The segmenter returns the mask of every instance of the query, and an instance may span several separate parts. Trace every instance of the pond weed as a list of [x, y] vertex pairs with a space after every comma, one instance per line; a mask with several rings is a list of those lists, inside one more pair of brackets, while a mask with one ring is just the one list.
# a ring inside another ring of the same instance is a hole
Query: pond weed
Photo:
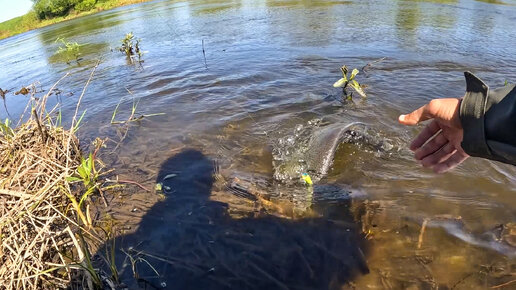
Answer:
[[363, 90], [363, 85], [359, 84], [355, 79], [356, 76], [359, 72], [359, 70], [355, 68], [351, 71], [351, 74], [348, 78], [348, 70], [347, 66], [343, 65], [341, 68], [342, 76], [342, 78], [335, 82], [333, 85], [335, 88], [341, 87], [343, 91], [343, 97], [348, 100], [351, 100], [353, 96], [353, 92], [348, 93], [347, 89], [350, 87], [363, 98], [366, 98], [366, 94]]
[[77, 63], [80, 59], [80, 47], [83, 45], [80, 45], [76, 42], [68, 42], [65, 38], [59, 37], [55, 40], [55, 43], [61, 42], [63, 44], [62, 45], [58, 47], [58, 49], [55, 54], [58, 55], [62, 56], [66, 63], [69, 64], [74, 59]]
[[130, 63], [134, 63], [133, 57], [134, 58], [138, 57], [137, 58], [137, 62], [142, 64], [143, 60], [142, 58], [144, 53], [140, 47], [140, 43], [141, 39], [137, 38], [135, 38], [134, 34], [131, 32], [126, 34], [124, 38], [121, 41], [121, 46], [117, 49], [121, 52], [125, 54]]

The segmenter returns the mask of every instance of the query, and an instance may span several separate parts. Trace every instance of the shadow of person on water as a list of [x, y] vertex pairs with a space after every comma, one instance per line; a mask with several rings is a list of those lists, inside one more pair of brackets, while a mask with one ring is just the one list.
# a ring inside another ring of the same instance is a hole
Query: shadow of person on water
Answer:
[[[358, 227], [349, 214], [349, 204], [338, 208], [337, 213], [342, 219], [323, 217], [318, 218], [286, 219], [266, 214], [261, 217], [235, 219], [228, 215], [228, 204], [209, 200], [214, 180], [214, 163], [199, 151], [188, 149], [170, 158], [162, 164], [157, 179], [170, 192], [164, 200], [154, 205], [143, 217], [136, 232], [116, 238], [116, 265], [119, 270], [120, 278], [129, 288], [205, 289], [337, 289], [357, 275], [367, 273], [368, 269], [360, 247], [362, 242]], [[348, 212], [341, 212], [344, 207]]]

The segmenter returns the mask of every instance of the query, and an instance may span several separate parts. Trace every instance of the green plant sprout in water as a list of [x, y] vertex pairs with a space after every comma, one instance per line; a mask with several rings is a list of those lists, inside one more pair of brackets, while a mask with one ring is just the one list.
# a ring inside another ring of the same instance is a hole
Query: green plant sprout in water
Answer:
[[149, 117], [156, 116], [164, 115], [164, 113], [144, 114], [137, 114], [137, 109], [139, 102], [135, 100], [135, 98], [133, 94], [130, 90], [126, 88], [127, 92], [131, 95], [133, 99], [131, 111], [129, 117], [125, 120], [118, 121], [117, 116], [121, 102], [123, 101], [123, 97], [119, 102], [115, 108], [114, 112], [112, 113], [111, 124], [114, 125], [120, 125], [119, 129], [124, 132], [120, 132], [120, 140], [113, 151], [117, 149], [125, 138], [129, 130], [129, 127], [132, 122], [139, 122]]
[[0, 122], [0, 133], [7, 139], [8, 139], [14, 136], [14, 132], [11, 126], [11, 123], [9, 119], [5, 119], [5, 122]]
[[123, 99], [124, 98], [121, 99], [115, 108], [114, 112], [112, 113], [111, 124], [120, 124], [124, 125], [129, 123], [131, 122], [140, 121], [147, 117], [150, 117], [164, 115], [164, 113], [145, 114], [141, 114], [137, 117], [137, 108], [140, 100], [136, 101], [133, 94], [130, 90], [126, 88], [127, 92], [133, 97], [133, 101], [131, 110], [131, 114], [129, 116], [127, 120], [119, 121], [115, 120], [121, 103]]
[[118, 187], [117, 185], [106, 186], [106, 182], [100, 181], [100, 176], [109, 172], [101, 173], [102, 167], [100, 170], [96, 168], [96, 163], [103, 165], [103, 163], [96, 157], [99, 150], [105, 146], [105, 140], [98, 138], [93, 142], [94, 150], [89, 154], [88, 158], [81, 157], [81, 162], [73, 175], [66, 178], [67, 182], [73, 182], [82, 181], [86, 191], [81, 196], [79, 202], [72, 195], [66, 194], [71, 201], [73, 206], [84, 225], [91, 227], [91, 219], [88, 210], [83, 211], [83, 205], [90, 195], [94, 193], [99, 192], [105, 204], [107, 205], [103, 192], [110, 189]]
[[342, 75], [343, 77], [334, 83], [333, 86], [337, 88], [338, 87], [342, 87], [344, 96], [347, 98], [345, 99], [351, 100], [353, 95], [353, 93], [352, 92], [348, 94], [347, 89], [349, 87], [353, 88], [361, 97], [365, 98], [367, 96], [366, 95], [363, 90], [361, 85], [355, 80], [356, 75], [359, 73], [358, 69], [353, 69], [350, 76], [348, 78], [348, 69], [345, 65], [341, 67]]
[[125, 53], [128, 59], [132, 64], [133, 62], [133, 58], [137, 57], [138, 59], [138, 63], [144, 62], [143, 61], [142, 57], [144, 52], [140, 49], [140, 43], [141, 39], [135, 39], [135, 38], [132, 32], [125, 34], [124, 40], [123, 38], [121, 47], [118, 48], [119, 51]]
[[64, 39], [65, 38], [58, 37], [55, 42], [61, 42], [63, 46], [60, 46], [56, 52], [56, 54], [61, 55], [65, 58], [67, 64], [69, 64], [71, 60], [79, 61], [80, 51], [80, 47], [83, 45], [80, 45], [76, 42], [69, 42]]

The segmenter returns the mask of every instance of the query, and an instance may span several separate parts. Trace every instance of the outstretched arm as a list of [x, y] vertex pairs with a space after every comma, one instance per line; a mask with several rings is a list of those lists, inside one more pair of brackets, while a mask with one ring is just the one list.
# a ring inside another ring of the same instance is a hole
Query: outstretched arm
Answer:
[[482, 157], [516, 165], [516, 91], [515, 86], [508, 86], [492, 91], [479, 79], [470, 73], [466, 72], [467, 89], [463, 99], [436, 99], [409, 114], [399, 116], [399, 122], [406, 125], [415, 125], [422, 121], [433, 119], [414, 140], [409, 147], [415, 152], [415, 158], [420, 161], [423, 166], [430, 167], [436, 172], [444, 172], [457, 166], [470, 156]]

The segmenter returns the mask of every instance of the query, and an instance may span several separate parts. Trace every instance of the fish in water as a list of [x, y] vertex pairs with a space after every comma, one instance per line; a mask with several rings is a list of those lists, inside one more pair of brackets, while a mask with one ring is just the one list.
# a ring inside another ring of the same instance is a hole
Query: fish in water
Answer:
[[310, 121], [308, 126], [301, 126], [296, 127], [294, 134], [281, 138], [273, 148], [273, 159], [274, 179], [280, 182], [289, 184], [296, 183], [301, 180], [304, 174], [308, 174], [314, 183], [326, 176], [331, 168], [337, 148], [342, 143], [350, 143], [367, 147], [376, 151], [384, 152], [392, 150], [393, 146], [386, 138], [381, 138], [369, 132], [367, 124], [359, 122], [355, 122], [347, 124], [335, 124], [324, 126], [318, 126], [316, 122]]

